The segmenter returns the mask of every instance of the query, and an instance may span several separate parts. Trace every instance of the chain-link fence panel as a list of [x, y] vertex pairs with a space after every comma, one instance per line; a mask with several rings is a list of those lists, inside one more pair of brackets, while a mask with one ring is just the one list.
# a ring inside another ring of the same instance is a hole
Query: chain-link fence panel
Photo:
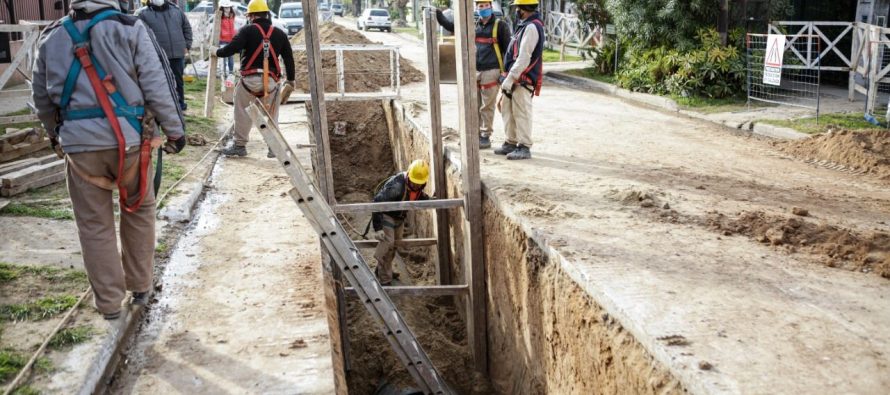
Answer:
[[748, 34], [746, 39], [747, 57], [747, 92], [748, 102], [755, 101], [812, 109], [818, 119], [820, 105], [820, 93], [821, 73], [820, 58], [822, 37], [807, 35], [784, 36], [780, 35]]

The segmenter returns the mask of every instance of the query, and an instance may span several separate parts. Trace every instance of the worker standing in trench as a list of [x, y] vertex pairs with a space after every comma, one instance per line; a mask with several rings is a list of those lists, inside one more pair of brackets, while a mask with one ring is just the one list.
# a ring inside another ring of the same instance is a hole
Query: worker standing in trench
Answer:
[[543, 78], [543, 24], [537, 11], [539, 0], [514, 0], [512, 6], [517, 7], [517, 29], [510, 41], [505, 57], [505, 70], [501, 77], [501, 97], [498, 102], [498, 107], [501, 112], [505, 126], [506, 140], [502, 146], [495, 150], [495, 154], [504, 155], [511, 160], [531, 159], [532, 135], [532, 96], [539, 96]]
[[[408, 211], [390, 211], [372, 213], [372, 225], [375, 232], [374, 237], [379, 241], [374, 255], [377, 262], [375, 273], [381, 285], [391, 285], [393, 280], [398, 280], [399, 274], [392, 271], [392, 261], [395, 255], [397, 241], [401, 240], [404, 222]], [[406, 172], [400, 172], [387, 179], [382, 187], [375, 195], [374, 202], [391, 202], [428, 200], [429, 196], [423, 191], [429, 178], [429, 166], [424, 160], [413, 160]]]
[[[72, 0], [70, 15], [57, 21], [43, 32], [33, 70], [32, 99], [42, 124], [49, 133], [54, 150], [66, 159], [67, 184], [81, 246], [84, 265], [93, 291], [96, 308], [107, 319], [117, 319], [121, 314], [121, 305], [127, 290], [132, 292], [131, 304], [145, 305], [152, 287], [156, 208], [152, 180], [151, 151], [163, 144], [153, 122], [159, 122], [168, 138], [164, 148], [167, 153], [179, 153], [185, 145], [183, 116], [178, 103], [174, 78], [166, 57], [143, 22], [136, 17], [119, 13], [119, 0]], [[115, 187], [119, 191], [121, 252], [117, 246], [113, 193]]]
[[[255, 98], [260, 98], [273, 120], [277, 123], [280, 102], [285, 102], [295, 87], [295, 68], [292, 50], [286, 34], [272, 25], [270, 11], [265, 0], [251, 0], [248, 6], [248, 17], [251, 22], [240, 29], [229, 44], [215, 50], [216, 56], [226, 58], [240, 52], [241, 65], [240, 70], [241, 78], [235, 89], [234, 100], [234, 141], [232, 145], [221, 152], [227, 156], [247, 156], [246, 146], [253, 123], [246, 111]], [[287, 79], [282, 89], [279, 85], [281, 70], [279, 56], [284, 63]], [[267, 157], [275, 157], [269, 149]]]
[[[478, 16], [475, 29], [477, 94], [480, 102], [479, 115], [479, 127], [480, 149], [491, 147], [490, 137], [493, 132], [493, 124], [495, 113], [500, 73], [504, 72], [504, 65], [503, 50], [508, 47], [511, 35], [509, 25], [493, 15], [492, 0], [475, 0], [476, 12]], [[436, 19], [443, 28], [453, 33], [454, 29], [453, 22], [446, 17], [441, 10], [436, 9]]]

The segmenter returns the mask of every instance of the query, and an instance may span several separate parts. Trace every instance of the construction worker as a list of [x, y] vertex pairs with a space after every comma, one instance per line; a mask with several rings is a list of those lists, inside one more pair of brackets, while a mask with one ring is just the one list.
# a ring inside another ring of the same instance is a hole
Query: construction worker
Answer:
[[[379, 241], [374, 255], [377, 261], [375, 272], [379, 281], [383, 285], [390, 285], [394, 279], [398, 280], [399, 274], [392, 271], [392, 263], [396, 250], [396, 241], [401, 240], [404, 221], [407, 215], [407, 211], [392, 211], [388, 212], [375, 212], [372, 216], [372, 225], [375, 232], [374, 237]], [[383, 186], [375, 195], [374, 202], [390, 202], [428, 200], [429, 196], [422, 191], [429, 179], [429, 167], [425, 160], [413, 160], [406, 172], [400, 172], [387, 179]]]
[[186, 110], [187, 106], [184, 96], [184, 85], [183, 76], [185, 64], [185, 57], [190, 51], [192, 44], [192, 32], [190, 23], [186, 15], [174, 2], [167, 0], [149, 0], [147, 6], [139, 9], [135, 13], [152, 31], [160, 47], [165, 51], [167, 58], [175, 77], [178, 102], [182, 110]]
[[[67, 184], [81, 245], [84, 264], [92, 287], [96, 308], [108, 319], [119, 318], [126, 291], [132, 291], [132, 304], [146, 304], [152, 284], [156, 208], [152, 181], [151, 150], [162, 145], [163, 141], [152, 122], [159, 123], [167, 137], [164, 150], [169, 153], [179, 153], [185, 145], [183, 116], [177, 104], [174, 79], [164, 54], [145, 25], [138, 18], [120, 13], [118, 0], [71, 0], [71, 14], [48, 26], [42, 35], [33, 69], [32, 100], [42, 124], [49, 133], [53, 147], [67, 162]], [[120, 252], [117, 247], [113, 193], [118, 188], [120, 207]], [[149, 113], [153, 114], [155, 121], [148, 121]]]
[[[493, 126], [500, 74], [504, 71], [503, 51], [508, 47], [510, 39], [510, 30], [509, 25], [493, 15], [492, 0], [475, 0], [476, 12], [478, 16], [475, 32], [476, 56], [476, 71], [477, 92], [480, 106], [479, 110], [480, 148], [487, 148], [491, 146], [490, 137], [493, 132]], [[436, 18], [440, 25], [448, 31], [453, 32], [454, 28], [453, 22], [446, 17], [441, 10], [436, 9]]]
[[511, 160], [531, 159], [532, 97], [539, 95], [543, 77], [543, 62], [542, 58], [544, 37], [543, 24], [537, 11], [538, 0], [514, 0], [512, 6], [517, 7], [517, 28], [512, 37], [505, 55], [505, 71], [501, 77], [501, 97], [497, 105], [501, 112], [505, 126], [506, 140], [501, 147], [495, 150], [495, 154], [504, 155]]
[[[274, 27], [271, 21], [271, 14], [265, 0], [251, 0], [248, 6], [248, 18], [250, 23], [241, 28], [233, 38], [230, 44], [216, 50], [216, 57], [228, 57], [240, 52], [241, 78], [235, 89], [234, 100], [234, 144], [222, 151], [224, 155], [231, 156], [247, 156], [246, 146], [252, 124], [246, 109], [256, 98], [260, 98], [275, 122], [277, 122], [279, 104], [287, 98], [295, 87], [295, 69], [292, 49], [286, 33]], [[279, 55], [285, 66], [287, 80], [283, 88], [279, 89], [281, 74]], [[270, 149], [267, 156], [274, 157]]]

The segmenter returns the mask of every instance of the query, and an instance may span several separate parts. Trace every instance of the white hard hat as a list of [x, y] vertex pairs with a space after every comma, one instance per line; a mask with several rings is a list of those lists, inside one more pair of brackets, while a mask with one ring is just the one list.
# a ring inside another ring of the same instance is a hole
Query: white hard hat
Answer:
[[233, 5], [230, 0], [221, 0], [219, 3], [219, 7], [222, 8], [229, 8], [233, 7]]

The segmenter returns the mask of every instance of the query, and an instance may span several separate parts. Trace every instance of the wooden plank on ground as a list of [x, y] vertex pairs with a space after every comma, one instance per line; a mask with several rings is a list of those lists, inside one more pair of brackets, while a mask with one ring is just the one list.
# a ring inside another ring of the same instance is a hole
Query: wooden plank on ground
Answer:
[[0, 142], [4, 142], [10, 144], [31, 143], [35, 143], [39, 142], [45, 138], [45, 133], [42, 129], [30, 128], [18, 130], [12, 132], [8, 132], [0, 137]]
[[65, 166], [64, 160], [58, 159], [56, 161], [44, 164], [30, 166], [4, 175], [0, 179], [0, 184], [4, 188], [12, 188], [27, 185], [37, 180], [56, 173], [64, 172]]
[[50, 154], [42, 157], [22, 159], [8, 163], [0, 164], [0, 176], [26, 168], [31, 166], [40, 165], [52, 162], [59, 159], [57, 155], [53, 154]]
[[26, 115], [6, 116], [0, 117], [0, 125], [6, 125], [18, 123], [39, 121], [39, 119], [36, 114], [28, 114]]
[[11, 188], [4, 188], [0, 189], [0, 195], [7, 197], [13, 196], [30, 190], [35, 189], [56, 183], [61, 182], [65, 180], [65, 171], [53, 174], [52, 174], [40, 179], [32, 181], [31, 183]]
[[10, 161], [31, 153], [36, 152], [49, 147], [50, 145], [50, 140], [45, 140], [38, 143], [32, 144], [25, 143], [13, 145], [10, 149], [0, 152], [0, 162], [5, 162]]

